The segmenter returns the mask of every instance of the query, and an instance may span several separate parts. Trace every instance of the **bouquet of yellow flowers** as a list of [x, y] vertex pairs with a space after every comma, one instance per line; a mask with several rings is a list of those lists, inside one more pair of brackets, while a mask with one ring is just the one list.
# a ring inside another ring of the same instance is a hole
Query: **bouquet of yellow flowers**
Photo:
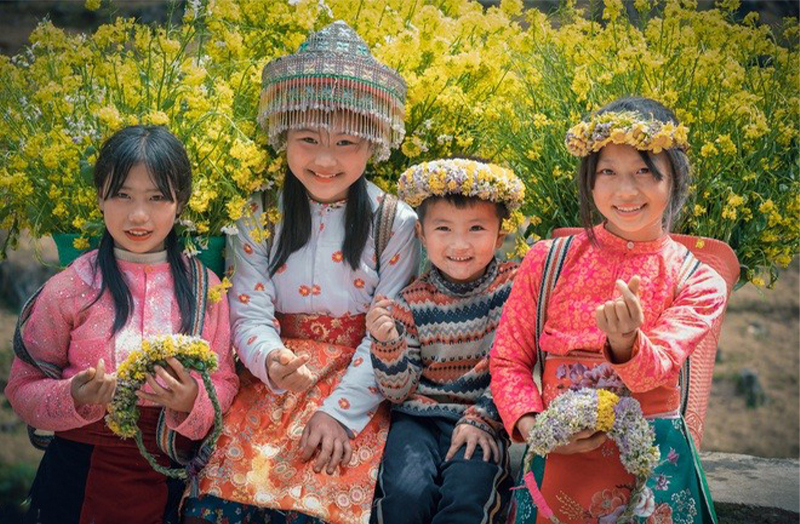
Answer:
[[117, 387], [105, 419], [107, 425], [112, 432], [124, 438], [134, 437], [140, 451], [155, 470], [172, 477], [187, 478], [187, 471], [183, 469], [174, 470], [160, 466], [146, 449], [143, 442], [141, 432], [137, 425], [139, 414], [136, 393], [146, 381], [146, 374], [153, 374], [156, 365], [168, 367], [166, 360], [171, 357], [176, 358], [186, 369], [199, 371], [215, 412], [214, 428], [202, 445], [204, 449], [203, 457], [209, 456], [214, 447], [222, 429], [222, 412], [209, 374], [217, 369], [217, 356], [210, 349], [207, 342], [201, 338], [182, 335], [162, 335], [148, 338], [142, 341], [141, 349], [133, 352], [127, 358], [117, 369]]

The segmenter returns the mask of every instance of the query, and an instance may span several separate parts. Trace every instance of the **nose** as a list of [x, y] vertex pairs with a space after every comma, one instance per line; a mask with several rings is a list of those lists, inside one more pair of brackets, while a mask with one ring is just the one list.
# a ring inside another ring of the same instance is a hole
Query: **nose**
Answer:
[[618, 194], [622, 196], [635, 196], [638, 192], [638, 187], [634, 176], [630, 174], [624, 174], [618, 178], [619, 182], [617, 189]]
[[452, 241], [451, 248], [452, 246], [453, 251], [459, 254], [468, 251], [470, 247], [468, 240], [462, 235], [455, 235]]
[[141, 224], [147, 222], [148, 218], [148, 214], [145, 206], [141, 204], [136, 204], [129, 214], [129, 221], [133, 224]]
[[315, 159], [315, 164], [321, 168], [328, 169], [333, 168], [336, 164], [336, 160], [331, 152], [326, 148], [322, 148], [323, 150], [318, 153]]

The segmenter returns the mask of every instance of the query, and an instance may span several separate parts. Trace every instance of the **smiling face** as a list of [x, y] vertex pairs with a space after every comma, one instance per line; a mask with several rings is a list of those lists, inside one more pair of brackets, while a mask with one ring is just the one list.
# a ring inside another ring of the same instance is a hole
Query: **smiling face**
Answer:
[[427, 204], [423, 222], [417, 222], [417, 233], [431, 263], [439, 269], [448, 280], [461, 283], [474, 281], [482, 276], [504, 239], [505, 233], [500, 231], [501, 220], [498, 216], [496, 203], [482, 201], [470, 201], [463, 207], [458, 207], [445, 199], [438, 199]]
[[152, 179], [144, 163], [138, 163], [131, 168], [124, 182], [117, 192], [104, 199], [100, 196], [98, 199], [106, 227], [114, 240], [115, 246], [134, 253], [149, 253], [163, 250], [166, 237], [172, 229], [178, 213], [178, 205], [172, 195], [164, 195]]
[[609, 144], [602, 148], [597, 162], [592, 196], [596, 207], [607, 221], [606, 228], [612, 233], [627, 240], [636, 241], [646, 241], [655, 240], [663, 234], [663, 218], [670, 201], [670, 192], [672, 172], [666, 153], [649, 154], [655, 166], [664, 176], [659, 181], [637, 150], [629, 145]]
[[322, 128], [312, 128], [287, 131], [286, 151], [288, 167], [303, 185], [312, 199], [326, 204], [346, 199], [350, 186], [363, 175], [368, 160], [371, 154], [370, 142], [365, 139], [337, 130], [335, 124], [333, 132]]

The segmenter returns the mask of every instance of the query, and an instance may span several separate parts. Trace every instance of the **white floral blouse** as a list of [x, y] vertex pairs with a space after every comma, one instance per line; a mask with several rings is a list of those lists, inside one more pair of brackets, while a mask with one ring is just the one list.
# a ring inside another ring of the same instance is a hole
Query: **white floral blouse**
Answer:
[[[381, 256], [380, 275], [376, 270], [374, 235], [372, 231], [361, 257], [360, 267], [354, 271], [344, 258], [341, 250], [344, 237], [345, 201], [328, 204], [311, 201], [312, 229], [310, 242], [290, 256], [285, 264], [270, 278], [268, 269], [271, 255], [275, 254], [278, 242], [271, 242], [271, 253], [267, 253], [267, 243], [260, 231], [262, 209], [260, 198], [254, 198], [251, 204], [255, 216], [237, 221], [237, 233], [229, 244], [229, 270], [233, 269], [232, 286], [229, 295], [233, 340], [239, 356], [251, 373], [270, 386], [266, 370], [266, 358], [271, 351], [283, 346], [275, 313], [292, 314], [323, 314], [335, 317], [365, 313], [376, 294], [393, 297], [413, 279], [418, 265], [419, 247], [414, 235], [415, 213], [407, 204], [399, 201], [389, 242]], [[323, 404], [321, 410], [335, 418], [356, 436], [367, 424], [373, 411], [383, 399], [377, 389], [369, 355], [370, 340], [367, 334], [357, 348], [343, 379]], [[375, 210], [385, 194], [377, 186], [368, 182], [368, 194]], [[278, 223], [272, 238], [279, 238], [281, 227]], [[341, 408], [340, 404], [350, 406], [346, 411]], [[363, 363], [355, 367], [352, 362]]]

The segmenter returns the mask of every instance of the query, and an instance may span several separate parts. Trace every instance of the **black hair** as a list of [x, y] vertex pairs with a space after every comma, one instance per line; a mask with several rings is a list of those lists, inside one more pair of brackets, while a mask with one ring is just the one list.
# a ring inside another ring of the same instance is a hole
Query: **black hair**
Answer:
[[[461, 194], [455, 194], [449, 193], [442, 196], [431, 196], [422, 201], [416, 209], [417, 217], [420, 223], [424, 224], [425, 217], [427, 212], [427, 208], [434, 203], [440, 201], [445, 201], [453, 205], [458, 209], [462, 209], [476, 205], [478, 203], [488, 201], [475, 197], [468, 196]], [[510, 213], [507, 207], [504, 203], [494, 203], [496, 215], [500, 221], [500, 227], [502, 228], [503, 221], [510, 217]]]
[[[311, 235], [311, 212], [307, 190], [295, 175], [287, 168], [282, 193], [282, 228], [277, 240], [277, 249], [275, 257], [270, 264], [269, 271], [271, 277], [287, 261], [290, 255], [307, 244]], [[372, 222], [373, 212], [364, 174], [349, 186], [345, 214], [345, 234], [342, 247], [343, 257], [355, 271], [360, 265], [360, 259], [368, 239]], [[363, 218], [370, 217], [369, 221]]]
[[[105, 200], [115, 195], [123, 185], [131, 169], [140, 164], [145, 166], [153, 182], [167, 199], [176, 202], [179, 212], [186, 206], [191, 194], [191, 166], [185, 150], [180, 141], [163, 126], [129, 126], [115, 133], [103, 144], [94, 168], [94, 185], [100, 198]], [[94, 269], [95, 273], [99, 270], [102, 276], [101, 288], [90, 305], [96, 303], [107, 289], [112, 295], [115, 311], [112, 333], [118, 333], [129, 319], [133, 309], [133, 301], [131, 293], [114, 256], [114, 240], [106, 227], [102, 236]], [[174, 227], [165, 239], [167, 257], [174, 283], [175, 293], [181, 315], [181, 333], [190, 333], [196, 306], [190, 282], [189, 270], [181, 254], [182, 249]]]
[[[679, 219], [681, 209], [686, 199], [692, 175], [687, 153], [676, 147], [664, 150], [672, 171], [670, 194], [670, 201], [665, 213], [663, 224], [666, 231], [670, 231]], [[596, 177], [596, 168], [601, 152], [594, 152], [582, 158], [577, 174], [577, 182], [579, 187], [581, 222], [590, 237], [594, 238], [592, 227], [596, 223], [599, 213], [593, 201], [592, 194]], [[655, 100], [642, 97], [622, 97], [597, 110], [597, 115], [609, 112], [635, 112], [644, 119], [653, 119], [678, 125], [679, 121], [673, 112]], [[651, 151], [639, 151], [640, 155], [656, 180], [662, 180], [666, 174], [660, 172], [656, 166]]]

